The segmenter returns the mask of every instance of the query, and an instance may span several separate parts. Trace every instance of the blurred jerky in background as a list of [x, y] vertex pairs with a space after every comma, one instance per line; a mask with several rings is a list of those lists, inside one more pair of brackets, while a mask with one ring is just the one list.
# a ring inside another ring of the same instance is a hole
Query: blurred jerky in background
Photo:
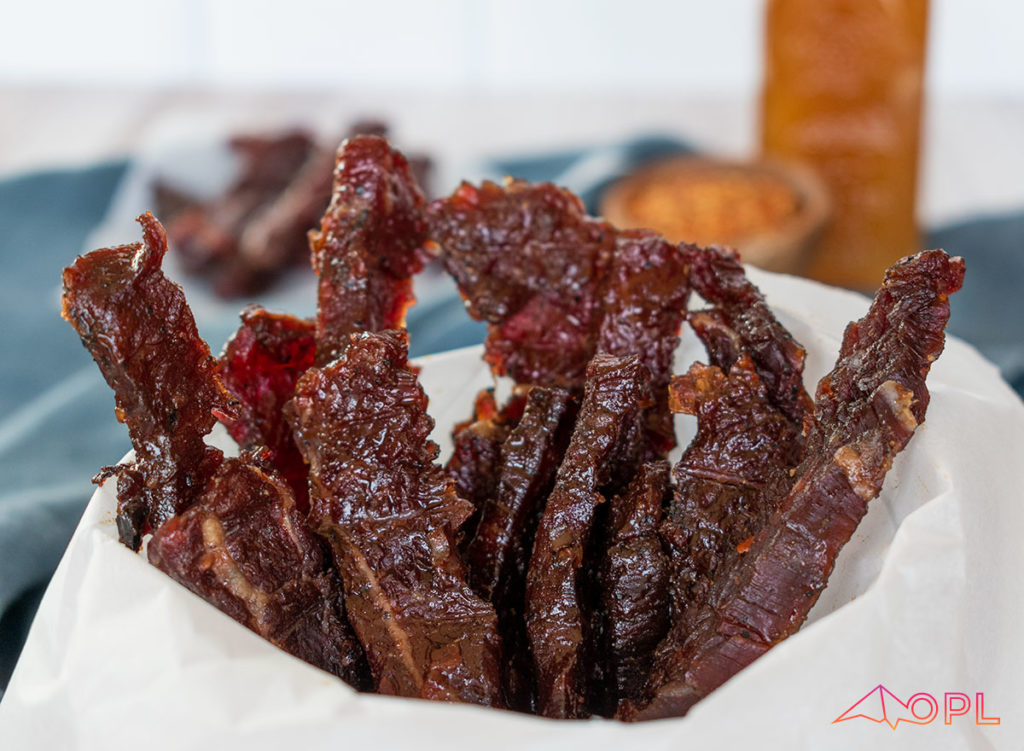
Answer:
[[[329, 205], [337, 142], [319, 143], [306, 131], [294, 130], [274, 134], [234, 136], [228, 144], [240, 162], [235, 180], [220, 194], [204, 201], [179, 189], [169, 182], [158, 178], [153, 185], [157, 216], [166, 224], [171, 247], [188, 273], [210, 279], [216, 294], [227, 299], [258, 293], [272, 286], [286, 269], [308, 265], [309, 259], [308, 231], [315, 228]], [[344, 136], [367, 135], [387, 136], [388, 127], [382, 122], [367, 120], [355, 122]], [[431, 161], [422, 155], [409, 158], [410, 168], [420, 186], [428, 186]]]

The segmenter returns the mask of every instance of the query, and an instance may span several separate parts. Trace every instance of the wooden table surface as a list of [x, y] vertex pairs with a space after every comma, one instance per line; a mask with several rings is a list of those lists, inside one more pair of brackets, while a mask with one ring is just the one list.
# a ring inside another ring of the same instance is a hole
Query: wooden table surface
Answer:
[[[365, 116], [381, 117], [392, 124], [394, 138], [409, 150], [422, 150], [435, 156], [441, 190], [460, 178], [474, 161], [489, 156], [536, 153], [551, 149], [608, 143], [648, 132], [683, 137], [702, 149], [731, 157], [753, 154], [757, 139], [757, 96], [684, 93], [674, 96], [610, 94], [604, 96], [456, 93], [427, 95], [421, 92], [215, 91], [18, 88], [0, 85], [0, 176], [46, 168], [80, 165], [131, 154], [157, 139], [209, 132], [251, 131], [303, 122], [325, 134], [343, 131], [346, 124]], [[926, 107], [919, 212], [928, 225], [977, 214], [1024, 208], [1024, 100], [931, 100]]]

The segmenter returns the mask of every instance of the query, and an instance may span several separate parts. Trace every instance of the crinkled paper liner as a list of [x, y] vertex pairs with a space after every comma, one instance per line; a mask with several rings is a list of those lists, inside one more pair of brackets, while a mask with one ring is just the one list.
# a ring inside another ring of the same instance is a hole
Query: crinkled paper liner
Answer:
[[[554, 721], [474, 707], [356, 694], [337, 679], [281, 652], [177, 584], [116, 541], [113, 482], [96, 491], [46, 593], [0, 711], [0, 749], [187, 749], [191, 748], [298, 749], [536, 749], [700, 749], [1024, 748], [1024, 658], [1020, 626], [1024, 621], [1024, 503], [1024, 406], [987, 362], [968, 345], [951, 339], [928, 379], [933, 398], [926, 419], [889, 474], [882, 493], [841, 554], [829, 584], [804, 628], [695, 707], [686, 718], [633, 725], [604, 720]], [[750, 270], [780, 318], [808, 349], [807, 385], [812, 386], [832, 365], [845, 324], [866, 312], [866, 298], [802, 280]], [[422, 374], [444, 459], [450, 449], [449, 428], [469, 413], [474, 392], [491, 381], [475, 347], [424, 358]], [[926, 726], [901, 722], [894, 728], [862, 718], [832, 722], [880, 683], [901, 700], [925, 691], [942, 703], [945, 692], [962, 692], [972, 698], [971, 712], [945, 723], [943, 713]], [[677, 352], [677, 373], [704, 355], [691, 333]], [[1001, 718], [1000, 725], [977, 725], [973, 701], [983, 691], [985, 716]], [[692, 418], [679, 418], [682, 443], [693, 433]]]

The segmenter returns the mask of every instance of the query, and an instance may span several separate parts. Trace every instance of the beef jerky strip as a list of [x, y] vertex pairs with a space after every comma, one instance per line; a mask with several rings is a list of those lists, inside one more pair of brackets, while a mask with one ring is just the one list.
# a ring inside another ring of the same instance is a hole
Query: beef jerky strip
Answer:
[[220, 452], [205, 445], [203, 438], [216, 422], [212, 412], [231, 413], [234, 403], [217, 378], [217, 365], [199, 334], [181, 288], [163, 275], [160, 266], [167, 248], [164, 229], [149, 212], [138, 218], [143, 230], [143, 242], [95, 251], [81, 257], [63, 272], [63, 316], [74, 327], [115, 393], [117, 418], [127, 425], [135, 453], [134, 460], [107, 473], [118, 475], [118, 530], [121, 541], [133, 549], [140, 547], [142, 535], [193, 503], [205, 481], [221, 460]]
[[464, 551], [469, 571], [469, 582], [477, 594], [495, 604], [504, 650], [503, 683], [506, 705], [513, 709], [532, 711], [535, 689], [524, 617], [526, 573], [538, 518], [553, 485], [554, 477], [567, 445], [575, 415], [575, 404], [570, 392], [556, 388], [534, 387], [527, 394], [525, 411], [500, 448], [496, 487], [482, 507], [480, 522]]
[[471, 316], [489, 323], [484, 357], [496, 373], [511, 375], [518, 383], [579, 386], [595, 349], [595, 336], [600, 318], [600, 283], [613, 251], [614, 233], [610, 225], [588, 219], [579, 198], [549, 183], [534, 185], [514, 179], [502, 186], [486, 181], [479, 188], [464, 182], [452, 196], [430, 203], [429, 216], [432, 238], [440, 244], [445, 267], [455, 279]]
[[225, 423], [231, 435], [243, 447], [264, 446], [271, 451], [273, 465], [291, 485], [301, 511], [308, 509], [308, 469], [295, 443], [291, 428], [282, 412], [283, 406], [292, 398], [298, 378], [313, 364], [315, 353], [314, 323], [286, 314], [273, 313], [257, 306], [249, 306], [243, 312], [241, 326], [228, 342], [221, 358], [222, 379], [226, 387], [238, 400], [236, 414]]
[[601, 491], [612, 479], [609, 459], [621, 450], [619, 444], [637, 433], [630, 427], [643, 421], [643, 410], [651, 404], [649, 372], [636, 355], [624, 358], [598, 354], [588, 367], [585, 393], [573, 434], [539, 524], [527, 576], [526, 599], [526, 623], [537, 677], [539, 713], [549, 717], [586, 717], [587, 682], [589, 671], [587, 650], [588, 604], [581, 595], [585, 585], [584, 558], [597, 506], [605, 501]]
[[818, 383], [814, 420], [795, 485], [747, 550], [717, 575], [705, 604], [692, 620], [694, 626], [679, 648], [671, 669], [657, 677], [648, 706], [623, 713], [627, 719], [648, 719], [684, 715], [691, 706], [799, 628], [825, 586], [841, 547], [848, 541], [881, 486], [896, 454], [901, 451], [925, 416], [929, 395], [924, 382], [931, 364], [942, 352], [949, 313], [948, 296], [961, 288], [964, 268], [962, 259], [948, 257], [943, 251], [926, 251], [890, 267], [866, 317], [848, 325], [835, 368]]
[[522, 415], [526, 399], [526, 391], [518, 388], [511, 396], [508, 404], [502, 409], [498, 408], [494, 398], [493, 389], [484, 389], [478, 395], [475, 401], [473, 420], [456, 425], [453, 434], [453, 453], [445, 467], [446, 474], [452, 478], [457, 495], [473, 505], [474, 513], [461, 528], [460, 549], [471, 539], [477, 527], [480, 511], [484, 504], [493, 498], [497, 491], [501, 466], [501, 447]]
[[446, 466], [446, 471], [453, 479], [457, 493], [478, 508], [493, 495], [497, 489], [501, 446], [522, 415], [526, 400], [526, 390], [518, 389], [513, 393], [508, 404], [500, 410], [495, 401], [493, 388], [480, 390], [474, 402], [474, 415], [472, 419], [457, 424], [453, 430], [453, 453]]
[[777, 321], [757, 287], [749, 281], [735, 252], [715, 246], [704, 248], [685, 244], [683, 248], [690, 259], [690, 286], [717, 310], [710, 318], [697, 319], [698, 333], [711, 328], [715, 322], [723, 326], [702, 335], [714, 363], [726, 372], [742, 350], [749, 352], [773, 402], [795, 422], [801, 423], [813, 406], [802, 382], [805, 352], [786, 329]]
[[720, 563], [738, 554], [736, 549], [762, 528], [775, 507], [793, 485], [792, 471], [800, 462], [803, 451], [802, 427], [788, 418], [771, 401], [749, 355], [743, 354], [726, 375], [718, 367], [694, 363], [687, 374], [673, 378], [670, 388], [670, 404], [673, 411], [697, 416], [698, 432], [674, 469], [676, 488], [661, 532], [672, 553], [674, 601], [677, 613], [677, 627], [683, 627], [682, 615], [694, 604], [701, 604]]
[[239, 261], [256, 272], [272, 274], [308, 257], [309, 249], [308, 232], [317, 225], [330, 203], [335, 156], [332, 150], [315, 148], [286, 188], [268, 204], [260, 208], [246, 225], [238, 241]]
[[599, 573], [602, 637], [600, 661], [604, 666], [602, 685], [595, 687], [594, 710], [607, 716], [613, 715], [620, 700], [639, 698], [648, 675], [654, 650], [669, 628], [669, 563], [658, 534], [664, 501], [669, 490], [669, 465], [665, 460], [644, 464], [626, 491], [610, 500], [605, 549]]
[[[671, 628], [658, 645], [643, 681], [656, 686], [674, 667], [680, 647], [693, 628], [692, 615], [699, 611], [720, 568], [743, 552], [793, 484], [792, 470], [802, 458], [803, 441], [800, 427], [782, 413], [770, 400], [749, 355], [744, 352], [726, 375], [717, 366], [694, 363], [686, 375], [674, 377], [669, 388], [671, 410], [698, 417], [697, 434], [674, 469], [676, 485], [666, 518], [658, 530], [670, 554], [672, 617]], [[630, 712], [630, 702], [644, 702], [646, 690], [627, 695], [622, 712]]]
[[189, 272], [211, 274], [217, 294], [229, 297], [263, 289], [273, 276], [268, 271], [249, 266], [239, 254], [239, 241], [249, 222], [265, 207], [272, 203], [292, 181], [315, 148], [312, 140], [307, 134], [295, 131], [272, 137], [241, 137], [233, 139], [229, 145], [241, 161], [239, 175], [223, 194], [211, 201], [185, 208], [174, 216], [167, 226], [172, 246]]
[[688, 254], [648, 231], [616, 231], [610, 225], [587, 217], [578, 198], [554, 185], [508, 181], [504, 187], [488, 182], [478, 188], [464, 183], [451, 197], [431, 203], [429, 209], [432, 237], [440, 244], [445, 267], [455, 277], [471, 315], [490, 323], [485, 357], [497, 374], [509, 374], [519, 383], [581, 387], [587, 362], [600, 351], [619, 356], [638, 354], [651, 371], [659, 405], [650, 414], [650, 433], [656, 455], [673, 447], [675, 440], [664, 394], [688, 298]]
[[334, 674], [361, 690], [370, 689], [369, 670], [361, 647], [344, 615], [341, 585], [337, 573], [327, 566], [319, 539], [310, 530], [287, 484], [277, 475], [262, 470], [254, 456], [243, 454], [242, 459], [226, 459], [205, 487], [195, 504], [160, 527], [148, 543], [148, 559], [172, 578], [264, 638], [293, 655]]
[[289, 410], [300, 448], [310, 465], [312, 525], [330, 543], [345, 586], [345, 601], [349, 619], [365, 649], [380, 693], [492, 705], [500, 705], [500, 643], [494, 607], [474, 594], [465, 582], [465, 568], [454, 547], [454, 535], [472, 509], [456, 495], [451, 481], [434, 461], [438, 447], [427, 439], [434, 423], [426, 413], [427, 398], [407, 364], [407, 333], [395, 332], [354, 334], [342, 355], [324, 369], [312, 368], [300, 380]]
[[614, 256], [603, 287], [602, 303], [603, 317], [597, 339], [597, 351], [619, 356], [638, 354], [651, 373], [655, 405], [648, 412], [647, 432], [655, 455], [664, 455], [676, 445], [673, 423], [667, 404], [667, 391], [675, 351], [689, 296], [687, 257], [675, 246], [650, 231], [622, 231], [617, 235]]
[[313, 268], [319, 278], [316, 331], [318, 364], [327, 364], [340, 354], [354, 331], [379, 331], [403, 326], [407, 309], [414, 301], [411, 276], [423, 269], [426, 240], [426, 223], [422, 215], [423, 197], [411, 175], [406, 159], [383, 139], [375, 136], [358, 136], [344, 142], [338, 150], [331, 201], [318, 230], [309, 234]]

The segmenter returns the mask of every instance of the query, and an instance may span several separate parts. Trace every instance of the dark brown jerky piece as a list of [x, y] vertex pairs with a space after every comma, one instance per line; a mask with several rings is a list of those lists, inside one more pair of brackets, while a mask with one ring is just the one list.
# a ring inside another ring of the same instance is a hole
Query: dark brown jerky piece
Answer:
[[241, 326], [228, 342], [221, 358], [222, 378], [225, 385], [238, 401], [234, 417], [225, 423], [234, 439], [244, 448], [263, 446], [271, 451], [273, 465], [292, 486], [301, 511], [308, 509], [308, 469], [295, 443], [290, 425], [282, 413], [283, 407], [292, 398], [298, 378], [313, 364], [315, 353], [314, 323], [287, 314], [273, 313], [257, 306], [249, 306], [243, 312]]
[[674, 630], [686, 629], [684, 614], [695, 604], [701, 604], [720, 564], [739, 554], [736, 548], [762, 528], [780, 499], [786, 495], [793, 483], [792, 471], [800, 462], [803, 451], [802, 426], [788, 418], [771, 401], [750, 357], [744, 352], [726, 375], [718, 367], [694, 363], [686, 375], [673, 378], [670, 388], [670, 405], [673, 411], [697, 416], [699, 431], [674, 469], [676, 487], [662, 533], [672, 552], [674, 602], [677, 615]]
[[665, 460], [643, 465], [626, 491], [610, 501], [604, 552], [598, 577], [600, 587], [601, 653], [598, 660], [604, 664], [603, 683], [595, 692], [595, 711], [608, 716], [613, 715], [620, 701], [639, 698], [644, 687], [655, 648], [667, 631], [670, 622], [669, 563], [658, 534], [664, 501], [669, 490], [669, 465]]
[[501, 186], [487, 182], [478, 188], [464, 183], [450, 198], [433, 202], [429, 207], [432, 237], [440, 244], [446, 269], [455, 277], [471, 315], [490, 323], [485, 357], [497, 374], [508, 374], [521, 383], [581, 388], [586, 365], [595, 354], [638, 355], [651, 371], [658, 402], [648, 425], [654, 455], [668, 450], [676, 443], [664, 397], [688, 297], [688, 255], [650, 231], [616, 231], [609, 225], [586, 216], [579, 198], [548, 183], [533, 185], [514, 179]]
[[734, 251], [716, 246], [703, 248], [683, 244], [682, 248], [690, 257], [690, 286], [717, 310], [712, 319], [698, 322], [698, 333], [710, 328], [712, 321], [724, 325], [734, 333], [734, 344], [730, 348], [727, 333], [718, 328], [713, 339], [711, 330], [704, 338], [715, 365], [727, 370], [739, 353], [735, 345], [736, 337], [742, 344], [742, 349], [749, 352], [772, 401], [794, 421], [800, 423], [813, 406], [802, 382], [805, 351], [776, 319], [757, 287], [749, 281]]
[[231, 413], [231, 398], [217, 378], [217, 365], [199, 334], [180, 287], [166, 278], [160, 268], [167, 246], [163, 227], [148, 213], [139, 217], [144, 242], [95, 251], [81, 257], [64, 271], [63, 317], [74, 327], [115, 393], [117, 418], [128, 426], [136, 458], [131, 464], [121, 468], [118, 483], [118, 529], [122, 542], [137, 550], [143, 534], [190, 505], [220, 460], [220, 451], [206, 447], [203, 438], [216, 422], [212, 412]]
[[624, 358], [598, 354], [588, 367], [585, 393], [573, 434], [539, 524], [528, 571], [526, 592], [527, 626], [537, 679], [538, 693], [537, 711], [544, 716], [569, 718], [586, 716], [587, 681], [590, 670], [587, 663], [588, 605], [581, 593], [585, 586], [584, 555], [591, 533], [595, 510], [605, 500], [601, 490], [613, 480], [610, 458], [621, 452], [620, 444], [638, 433], [632, 428], [643, 420], [643, 410], [651, 404], [649, 372], [636, 356]]
[[767, 524], [753, 539], [748, 550], [717, 575], [704, 607], [692, 619], [694, 627], [679, 647], [672, 665], [652, 685], [652, 700], [644, 709], [624, 712], [626, 719], [651, 719], [685, 714], [691, 706], [799, 628], [827, 582], [841, 547], [847, 542], [880, 488], [893, 460], [924, 418], [929, 398], [924, 378], [944, 347], [944, 329], [949, 317], [948, 296], [961, 288], [964, 268], [962, 259], [948, 257], [943, 251], [926, 251], [890, 267], [867, 316], [848, 325], [836, 367], [818, 384], [813, 425], [796, 483]]
[[473, 420], [457, 424], [453, 432], [453, 452], [444, 470], [452, 478], [458, 497], [470, 502], [475, 510], [460, 531], [460, 550], [476, 531], [480, 511], [484, 504], [493, 498], [497, 491], [501, 466], [501, 447], [522, 415], [526, 399], [526, 392], [522, 389], [516, 389], [505, 406], [499, 410], [494, 399], [493, 389], [483, 389], [475, 399]]
[[464, 566], [454, 547], [454, 535], [472, 509], [456, 495], [451, 481], [434, 461], [438, 448], [427, 439], [434, 423], [426, 412], [427, 398], [407, 364], [407, 333], [353, 334], [342, 355], [324, 369], [312, 368], [301, 378], [289, 408], [299, 445], [310, 465], [312, 524], [330, 543], [344, 583], [346, 607], [350, 621], [365, 648], [380, 693], [492, 705], [500, 705], [500, 643], [494, 609], [466, 585]]
[[477, 594], [495, 604], [504, 650], [503, 683], [507, 707], [529, 712], [533, 706], [535, 690], [528, 640], [525, 628], [525, 592], [526, 574], [537, 522], [545, 500], [551, 491], [556, 471], [567, 446], [575, 414], [574, 400], [569, 392], [557, 388], [534, 387], [527, 394], [525, 411], [500, 448], [496, 487], [482, 507], [479, 525], [464, 551], [469, 571], [469, 582]]
[[716, 366], [724, 373], [728, 373], [736, 361], [745, 353], [749, 354], [746, 346], [739, 334], [730, 327], [722, 311], [713, 307], [705, 310], [693, 311], [688, 316], [688, 322], [703, 343], [708, 355], [710, 364]]
[[289, 132], [275, 137], [248, 136], [231, 139], [230, 146], [241, 162], [239, 175], [223, 194], [211, 201], [203, 203], [197, 202], [176, 213], [168, 225], [168, 232], [172, 245], [188, 272], [210, 276], [219, 295], [229, 297], [259, 291], [269, 283], [276, 269], [258, 268], [247, 263], [239, 253], [239, 241], [244, 230], [261, 210], [273, 202], [292, 181], [314, 150], [314, 144], [309, 135], [301, 132]]
[[383, 139], [375, 136], [358, 136], [344, 142], [338, 150], [331, 201], [318, 230], [309, 233], [313, 267], [319, 278], [317, 330], [317, 363], [325, 364], [340, 355], [352, 332], [379, 331], [403, 326], [406, 312], [414, 300], [411, 277], [424, 267], [426, 241], [426, 223], [422, 213], [423, 197], [411, 174], [406, 159]]
[[333, 150], [317, 148], [313, 150], [291, 181], [283, 191], [253, 215], [241, 232], [238, 242], [239, 262], [256, 273], [272, 275], [288, 267], [308, 260], [309, 249], [308, 232], [318, 224], [330, 203], [335, 156]]
[[667, 391], [676, 347], [689, 296], [688, 259], [677, 247], [650, 231], [621, 231], [617, 237], [613, 260], [603, 286], [602, 305], [603, 317], [597, 339], [596, 351], [619, 356], [638, 354], [651, 373], [655, 405], [648, 413], [647, 430], [655, 455], [664, 455], [676, 445], [672, 418], [667, 406]]
[[587, 364], [594, 352], [601, 305], [599, 285], [613, 249], [614, 233], [609, 225], [587, 219], [582, 203], [572, 194], [548, 183], [534, 185], [513, 179], [502, 186], [487, 181], [478, 188], [464, 182], [451, 197], [435, 201], [429, 206], [432, 238], [440, 244], [446, 269], [454, 276], [471, 315], [490, 324], [485, 357], [497, 374], [508, 374], [521, 384], [581, 384]]
[[334, 674], [361, 690], [370, 689], [369, 672], [362, 648], [345, 617], [340, 579], [325, 560], [319, 539], [310, 530], [287, 484], [278, 476], [262, 471], [249, 455], [239, 459], [226, 459], [206, 486], [195, 504], [160, 527], [148, 543], [148, 559], [172, 578], [275, 645], [301, 659]]

